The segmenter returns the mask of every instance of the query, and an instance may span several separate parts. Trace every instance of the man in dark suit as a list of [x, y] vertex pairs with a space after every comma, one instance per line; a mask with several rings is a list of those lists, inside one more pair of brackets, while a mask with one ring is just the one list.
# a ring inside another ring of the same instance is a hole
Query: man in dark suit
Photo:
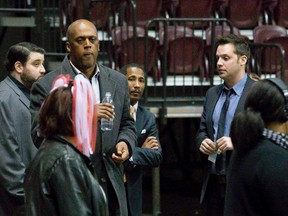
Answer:
[[25, 215], [24, 206], [24, 176], [26, 168], [33, 158], [37, 150], [33, 143], [31, 136], [31, 116], [29, 111], [30, 99], [30, 90], [33, 82], [45, 74], [45, 69], [43, 65], [45, 50], [31, 43], [25, 42], [21, 42], [10, 47], [7, 53], [5, 64], [8, 75], [0, 84], [0, 120], [1, 124], [0, 129], [0, 151], [1, 155], [0, 160], [0, 216], [21, 215]]
[[162, 160], [162, 152], [159, 139], [156, 122], [154, 114], [149, 111], [139, 104], [139, 100], [141, 99], [145, 86], [145, 75], [143, 67], [137, 64], [128, 64], [121, 69], [121, 72], [128, 78], [128, 89], [129, 87], [131, 109], [130, 113], [136, 122], [137, 142], [134, 152], [130, 159], [124, 163], [125, 171], [126, 184], [127, 196], [129, 215], [134, 216], [142, 216], [142, 171], [143, 167], [155, 167], [159, 166]]
[[[87, 76], [91, 83], [96, 101], [98, 120], [104, 118], [109, 119], [114, 118], [114, 126], [112, 130], [108, 131], [101, 131], [98, 126], [96, 149], [91, 158], [96, 173], [100, 183], [107, 195], [110, 215], [128, 215], [127, 209], [126, 194], [123, 179], [124, 168], [122, 163], [132, 155], [136, 141], [136, 130], [134, 121], [130, 116], [130, 102], [126, 77], [122, 74], [97, 63], [97, 59], [99, 48], [99, 43], [96, 26], [91, 22], [84, 19], [74, 21], [68, 28], [66, 47], [68, 54], [63, 61], [60, 68], [47, 74], [40, 80], [33, 85], [31, 97], [31, 104], [30, 109], [33, 117], [32, 128], [32, 133], [35, 145], [40, 146], [41, 136], [38, 127], [38, 112], [42, 102], [51, 89], [53, 80], [60, 74], [69, 74], [73, 79], [77, 73], [82, 73]], [[114, 104], [102, 103], [101, 102], [107, 91], [111, 92]]]
[[[226, 169], [229, 162], [230, 156], [233, 149], [233, 145], [229, 136], [230, 130], [230, 125], [234, 115], [243, 110], [246, 96], [253, 82], [245, 71], [245, 67], [250, 56], [250, 49], [245, 39], [232, 35], [220, 37], [216, 44], [216, 49], [217, 69], [220, 77], [225, 83], [212, 87], [207, 91], [199, 129], [196, 139], [196, 143], [201, 153], [205, 155], [204, 159], [205, 167], [200, 201], [203, 206], [207, 216], [214, 215], [223, 215], [226, 184]], [[223, 107], [227, 107], [224, 113]]]

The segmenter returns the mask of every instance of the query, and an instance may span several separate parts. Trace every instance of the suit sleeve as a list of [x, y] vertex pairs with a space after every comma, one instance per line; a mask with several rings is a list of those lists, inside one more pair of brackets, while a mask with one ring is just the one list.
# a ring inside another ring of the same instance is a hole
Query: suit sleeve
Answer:
[[43, 87], [44, 86], [39, 83], [41, 82], [35, 82], [32, 87], [32, 88], [30, 96], [31, 100], [30, 105], [31, 121], [31, 134], [34, 144], [38, 149], [43, 140], [43, 138], [40, 133], [39, 124], [39, 111], [43, 102], [44, 101], [47, 94], [48, 94], [48, 90]]
[[199, 149], [201, 144], [204, 139], [209, 138], [207, 124], [206, 118], [207, 104], [208, 100], [207, 97], [209, 90], [208, 91], [205, 98], [206, 98], [204, 103], [203, 110], [201, 117], [199, 129], [196, 136], [196, 143], [197, 149]]
[[136, 132], [135, 123], [133, 119], [131, 118], [130, 113], [130, 98], [128, 88], [128, 83], [127, 79], [124, 75], [123, 78], [123, 82], [120, 82], [124, 85], [120, 85], [120, 89], [124, 89], [123, 106], [121, 121], [119, 131], [117, 142], [124, 141], [128, 146], [129, 150], [129, 154], [132, 155], [134, 151], [136, 142]]
[[[12, 97], [1, 95], [0, 106], [0, 120], [1, 124], [0, 137], [0, 150], [1, 154], [0, 161], [0, 170], [1, 168], [0, 177], [0, 190], [4, 190], [10, 200], [10, 203], [7, 203], [7, 205], [14, 208], [17, 206], [24, 205], [24, 191], [23, 186], [25, 169], [25, 165], [21, 159], [20, 150], [20, 145], [19, 140], [17, 137], [16, 127], [19, 126], [19, 122], [17, 122], [13, 113], [14, 108], [11, 108], [11, 104], [16, 104]], [[25, 127], [25, 121], [20, 123]]]
[[141, 147], [143, 143], [138, 143], [139, 147], [135, 147], [135, 150], [133, 156], [133, 164], [136, 165], [155, 167], [159, 166], [163, 159], [162, 154], [162, 149], [160, 143], [159, 138], [156, 121], [154, 115], [151, 113], [149, 113], [149, 121], [148, 126], [146, 129], [148, 133], [145, 137], [144, 142], [148, 136], [154, 136], [157, 138], [159, 145], [159, 149], [157, 150], [142, 148]]

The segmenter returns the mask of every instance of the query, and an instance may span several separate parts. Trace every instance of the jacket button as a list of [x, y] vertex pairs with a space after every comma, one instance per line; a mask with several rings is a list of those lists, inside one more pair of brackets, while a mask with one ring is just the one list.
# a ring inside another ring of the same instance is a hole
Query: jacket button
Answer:
[[101, 180], [101, 182], [105, 183], [106, 181], [106, 179], [104, 178], [99, 179]]

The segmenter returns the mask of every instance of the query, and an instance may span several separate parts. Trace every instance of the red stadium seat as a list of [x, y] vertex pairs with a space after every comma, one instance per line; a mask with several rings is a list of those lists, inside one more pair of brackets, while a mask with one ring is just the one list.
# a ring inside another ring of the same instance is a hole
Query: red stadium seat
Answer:
[[287, 31], [284, 27], [276, 25], [261, 25], [263, 26], [258, 26], [253, 29], [253, 39], [254, 43], [262, 43], [272, 38], [277, 37], [287, 36]]
[[233, 32], [233, 34], [240, 36], [240, 30], [234, 26], [232, 30], [228, 25], [224, 23], [223, 25], [216, 25], [214, 28], [214, 38], [210, 37], [212, 36], [212, 28], [210, 25], [205, 31], [206, 41], [206, 45], [211, 45], [212, 41], [216, 41], [214, 40], [221, 35], [227, 35]]
[[261, 12], [262, 0], [229, 0], [226, 8], [225, 17], [231, 21], [233, 25], [234, 26], [240, 29], [252, 29], [258, 25], [259, 25], [259, 21], [261, 14]]
[[169, 42], [168, 51], [168, 70], [169, 74], [174, 74], [172, 75], [181, 74], [197, 75], [201, 77], [203, 76], [203, 62], [204, 44], [203, 39], [199, 37], [193, 36], [187, 37], [177, 37]]
[[[112, 38], [112, 42], [113, 46], [112, 47], [113, 59], [116, 65], [116, 69], [119, 69], [125, 65], [129, 63], [136, 63], [144, 65], [145, 61], [145, 31], [143, 28], [139, 27], [136, 28], [136, 34], [134, 37], [133, 26], [119, 26], [114, 29], [113, 28], [111, 32]], [[148, 36], [147, 51], [148, 55], [147, 56], [147, 70], [150, 75], [156, 70], [157, 58], [157, 42], [155, 38]], [[136, 44], [133, 43], [136, 42]]]
[[[147, 23], [149, 19], [163, 17], [162, 14], [162, 0], [135, 0], [136, 10], [136, 26], [144, 27], [146, 23]], [[133, 11], [132, 6], [129, 2], [131, 1], [128, 1], [128, 3], [126, 7], [124, 18], [124, 23], [125, 21], [127, 25], [133, 25]]]
[[[174, 74], [172, 75], [185, 74], [203, 76], [203, 64], [204, 42], [201, 37], [194, 36], [194, 33], [192, 29], [188, 27], [180, 26], [174, 25], [176, 26], [167, 26], [167, 28], [161, 28], [159, 31], [159, 43], [161, 47], [160, 53], [160, 57], [162, 65], [161, 69], [167, 71], [167, 74]], [[166, 65], [164, 61], [163, 62], [165, 56], [167, 57]], [[167, 51], [165, 54], [165, 50]]]
[[276, 7], [275, 8], [274, 13], [274, 17], [276, 24], [282, 26], [286, 28], [288, 28], [288, 1], [286, 0], [278, 0], [278, 3]]
[[284, 71], [285, 69], [283, 76], [281, 77], [280, 71], [281, 55], [280, 51], [278, 49], [270, 50], [264, 50], [264, 56], [263, 54], [264, 59], [263, 61], [264, 65], [263, 70], [268, 72], [265, 73], [276, 73], [276, 75], [284, 79], [286, 83], [288, 80], [288, 36], [283, 36], [285, 37], [274, 37], [265, 41], [265, 43], [274, 44], [278, 44], [283, 47], [284, 51], [285, 49], [284, 62]]
[[[210, 18], [213, 16], [212, 11], [213, 4], [213, 0], [193, 0], [193, 3], [191, 3], [191, 0], [179, 0], [179, 4], [177, 8], [176, 6], [176, 12], [175, 17], [180, 18]], [[197, 22], [193, 22], [195, 23], [188, 23], [190, 27], [197, 28], [199, 28], [205, 26], [205, 23]]]

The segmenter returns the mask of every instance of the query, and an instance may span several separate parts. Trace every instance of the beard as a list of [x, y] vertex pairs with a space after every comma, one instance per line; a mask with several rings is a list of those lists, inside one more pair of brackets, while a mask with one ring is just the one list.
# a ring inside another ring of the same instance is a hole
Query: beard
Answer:
[[31, 74], [22, 73], [21, 78], [23, 84], [26, 88], [30, 90], [34, 82], [41, 78], [42, 76], [43, 78], [43, 75], [39, 75], [38, 77], [31, 76]]

